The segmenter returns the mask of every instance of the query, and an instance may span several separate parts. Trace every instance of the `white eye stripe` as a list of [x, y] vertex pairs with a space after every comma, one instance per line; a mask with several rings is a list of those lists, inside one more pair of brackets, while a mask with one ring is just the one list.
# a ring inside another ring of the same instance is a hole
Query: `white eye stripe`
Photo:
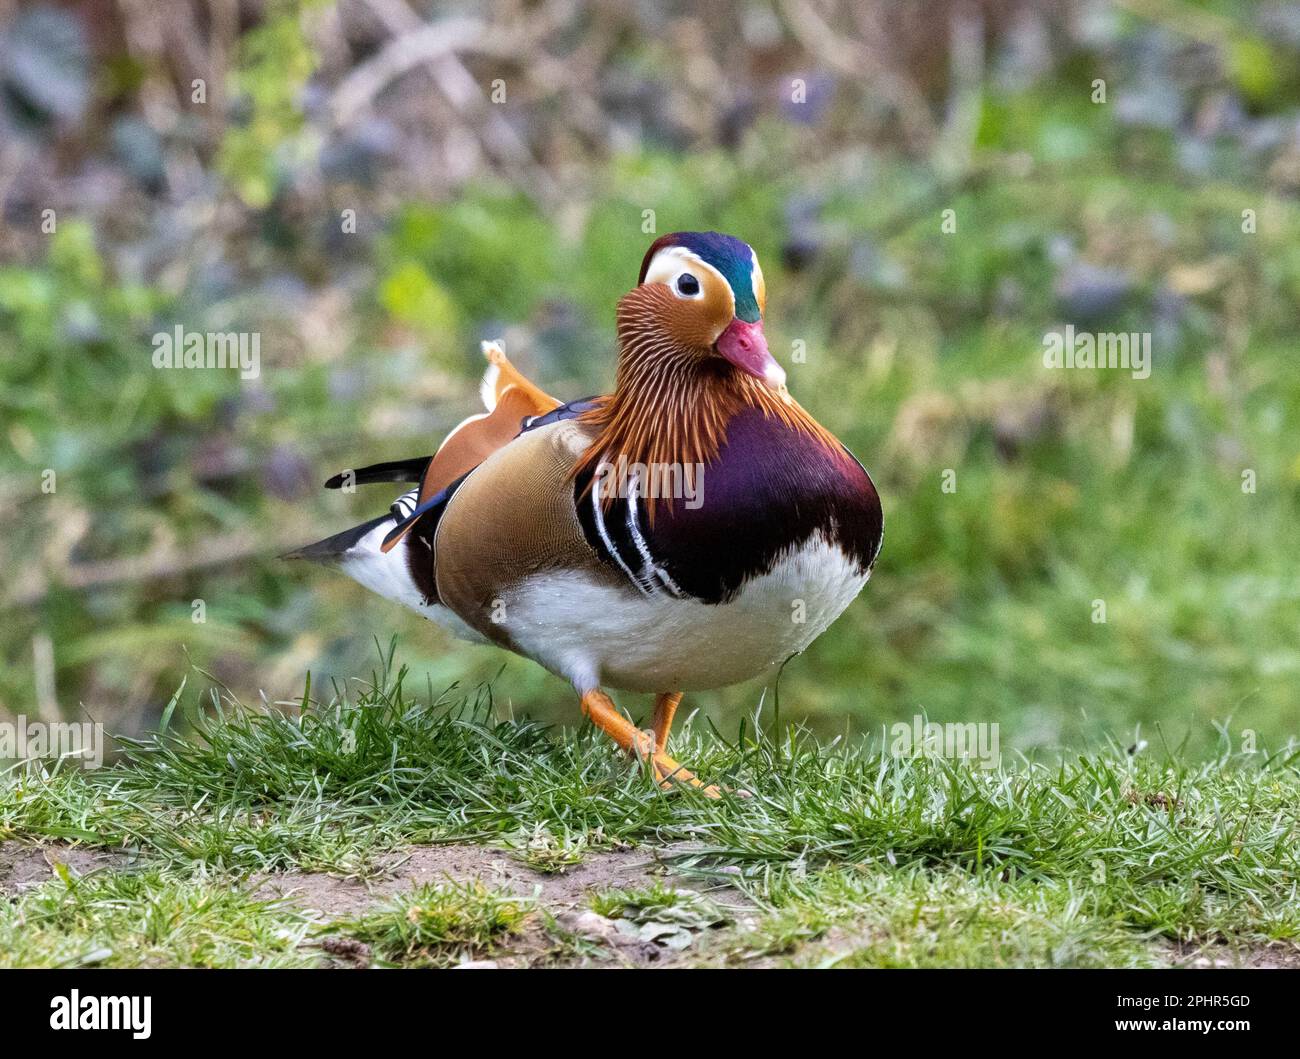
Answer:
[[727, 293], [734, 314], [735, 298], [729, 283], [723, 274], [696, 254], [681, 246], [669, 246], [659, 251], [650, 262], [643, 283], [648, 284], [662, 283], [669, 286], [678, 297], [686, 298], [676, 290], [676, 280], [684, 271], [688, 271], [700, 281], [701, 293], [698, 297], [703, 297], [705, 289], [710, 286], [710, 276], [715, 281], [715, 285]]

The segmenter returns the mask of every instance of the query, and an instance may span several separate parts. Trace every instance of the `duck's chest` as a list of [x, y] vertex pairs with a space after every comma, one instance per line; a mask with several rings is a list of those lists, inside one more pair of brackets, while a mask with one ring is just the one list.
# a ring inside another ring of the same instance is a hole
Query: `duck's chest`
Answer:
[[864, 581], [880, 548], [883, 524], [879, 498], [867, 471], [842, 447], [836, 451], [755, 408], [738, 414], [728, 425], [726, 439], [714, 461], [695, 467], [627, 465], [611, 460], [595, 484], [616, 491], [614, 503], [600, 504], [601, 491], [579, 482], [578, 514], [587, 541], [604, 562], [620, 570], [642, 594], [717, 604], [744, 603], [744, 597], [765, 596], [764, 586], [779, 583], [782, 598], [799, 599], [800, 590], [818, 607], [843, 593], [837, 587], [855, 583], [854, 595]]
[[503, 598], [507, 634], [515, 648], [581, 688], [600, 686], [639, 692], [672, 690], [693, 691], [714, 688], [773, 674], [786, 659], [803, 651], [852, 602], [867, 580], [867, 573], [838, 548], [817, 537], [786, 552], [769, 571], [750, 578], [726, 602], [715, 605], [661, 590], [642, 595], [585, 571], [553, 571], [524, 580]]

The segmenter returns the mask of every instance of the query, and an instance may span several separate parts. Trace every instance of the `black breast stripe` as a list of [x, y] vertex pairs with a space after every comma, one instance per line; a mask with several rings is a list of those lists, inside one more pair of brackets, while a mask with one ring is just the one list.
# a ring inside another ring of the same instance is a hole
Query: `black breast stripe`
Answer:
[[575, 505], [586, 541], [603, 561], [618, 569], [641, 594], [647, 596], [667, 594], [680, 599], [686, 595], [667, 572], [652, 550], [652, 539], [645, 533], [640, 516], [640, 507], [635, 497], [617, 497], [607, 505], [601, 502], [590, 472], [585, 472], [575, 483]]

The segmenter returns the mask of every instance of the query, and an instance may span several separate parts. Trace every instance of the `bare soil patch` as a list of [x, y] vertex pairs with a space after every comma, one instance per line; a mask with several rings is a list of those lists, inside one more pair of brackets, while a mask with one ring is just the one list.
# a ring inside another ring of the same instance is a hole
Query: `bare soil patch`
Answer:
[[[638, 890], [655, 884], [703, 893], [721, 908], [737, 913], [749, 904], [740, 892], [728, 887], [712, 887], [691, 878], [669, 875], [668, 858], [691, 849], [686, 845], [586, 851], [581, 862], [554, 872], [539, 871], [517, 857], [511, 850], [467, 844], [413, 847], [384, 859], [377, 878], [365, 880], [311, 872], [274, 873], [254, 878], [254, 895], [285, 900], [318, 913], [326, 920], [364, 913], [393, 897], [424, 883], [476, 881], [535, 900], [538, 913], [527, 928], [489, 961], [476, 961], [466, 966], [567, 965], [608, 962], [630, 965], [664, 965], [681, 961], [685, 953], [621, 932], [616, 923], [590, 911], [587, 894], [615, 889]], [[336, 966], [367, 966], [370, 955], [343, 938], [326, 938], [321, 946]]]
[[1170, 962], [1178, 966], [1193, 968], [1201, 968], [1300, 969], [1300, 947], [1286, 941], [1264, 946], [1238, 947], [1219, 943], [1207, 945], [1194, 945], [1190, 944], [1170, 946]]
[[580, 904], [588, 891], [646, 886], [663, 877], [667, 871], [661, 855], [669, 850], [644, 849], [588, 851], [580, 863], [567, 867], [563, 872], [540, 872], [520, 860], [509, 850], [466, 844], [413, 847], [383, 860], [379, 878], [366, 881], [322, 873], [288, 872], [260, 876], [255, 880], [256, 896], [282, 898], [332, 917], [359, 914], [385, 899], [424, 883], [477, 881], [528, 897], [536, 892], [539, 904], [557, 913]]
[[11, 898], [24, 890], [37, 886], [56, 876], [55, 864], [65, 864], [74, 875], [80, 876], [101, 869], [122, 867], [128, 859], [126, 852], [58, 843], [31, 845], [8, 841], [0, 844], [0, 894]]

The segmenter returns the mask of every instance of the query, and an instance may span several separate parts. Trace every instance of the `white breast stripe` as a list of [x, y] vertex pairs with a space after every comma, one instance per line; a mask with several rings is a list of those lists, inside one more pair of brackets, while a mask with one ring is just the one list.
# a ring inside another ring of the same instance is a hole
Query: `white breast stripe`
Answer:
[[650, 595], [650, 590], [642, 581], [625, 563], [609, 536], [604, 521], [602, 507], [599, 496], [600, 490], [594, 481], [591, 488], [593, 516], [598, 533], [607, 550], [612, 556], [626, 575], [643, 595]]
[[655, 563], [649, 551], [648, 546], [639, 528], [637, 517], [636, 499], [639, 485], [639, 476], [634, 473], [629, 488], [627, 525], [633, 541], [642, 559], [643, 571], [647, 570], [663, 584], [672, 595], [680, 598], [684, 593], [667, 572]]

